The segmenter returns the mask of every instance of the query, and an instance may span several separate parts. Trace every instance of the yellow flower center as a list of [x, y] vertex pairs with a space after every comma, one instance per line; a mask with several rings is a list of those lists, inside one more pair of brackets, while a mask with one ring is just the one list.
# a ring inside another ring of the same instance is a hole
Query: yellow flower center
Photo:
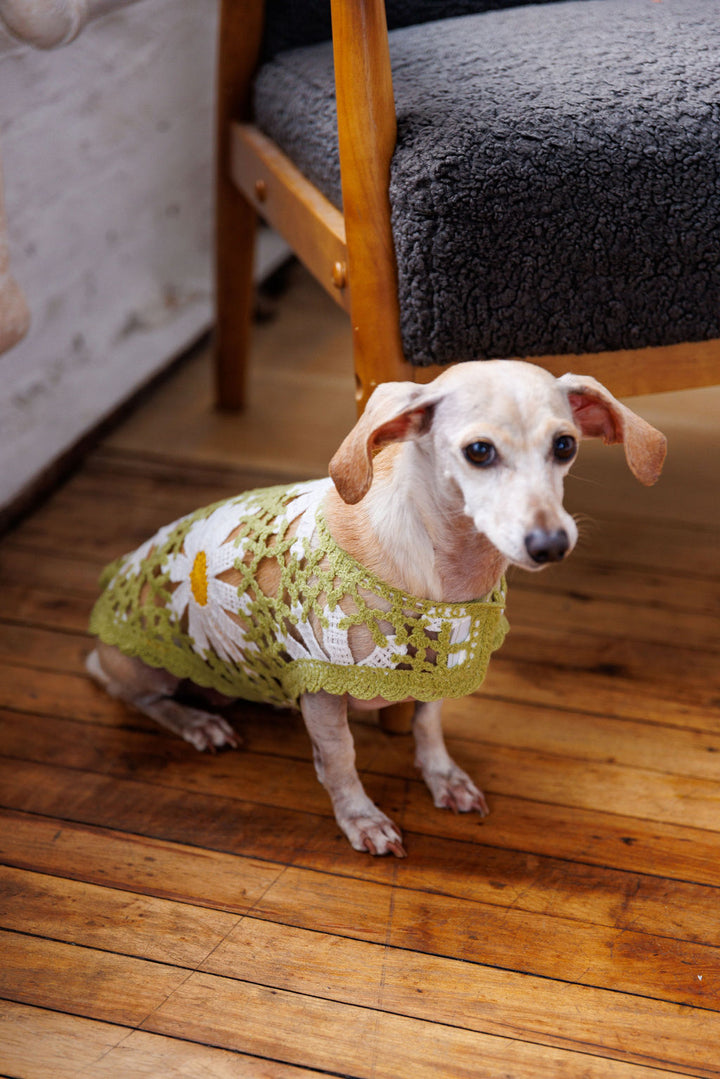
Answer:
[[190, 577], [190, 583], [193, 596], [197, 603], [202, 606], [207, 605], [207, 594], [208, 590], [207, 573], [207, 558], [204, 551], [199, 551], [195, 558]]

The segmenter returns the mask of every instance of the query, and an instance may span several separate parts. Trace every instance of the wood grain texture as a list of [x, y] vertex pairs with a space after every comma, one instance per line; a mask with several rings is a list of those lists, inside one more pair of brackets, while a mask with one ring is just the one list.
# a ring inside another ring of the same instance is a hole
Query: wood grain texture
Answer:
[[[720, 381], [720, 341], [715, 340], [584, 354], [567, 354], [543, 356], [513, 357], [538, 364], [557, 376], [569, 372], [592, 375], [604, 384], [617, 396], [623, 397], [662, 393], [695, 388], [717, 386]], [[427, 383], [443, 371], [443, 366], [415, 367], [415, 381]]]
[[[242, 750], [205, 757], [97, 690], [83, 672], [87, 617], [102, 564], [175, 516], [246, 487], [303, 473], [320, 475], [353, 411], [327, 415], [348, 393], [332, 366], [351, 346], [330, 300], [296, 276], [274, 321], [258, 327], [256, 344], [268, 361], [251, 379], [259, 416], [223, 417], [212, 413], [208, 355], [201, 373], [197, 358], [100, 449], [69, 483], [0, 543], [0, 1073], [31, 1079], [75, 1075], [309, 1079], [316, 1076], [481, 1076], [494, 1079], [647, 1079], [720, 1076], [720, 840], [717, 509], [706, 493], [717, 485], [718, 433], [708, 395], [685, 395], [655, 405], [673, 447], [666, 479], [652, 493], [625, 486], [623, 458], [588, 445], [571, 498], [594, 523], [572, 560], [545, 575], [513, 577], [510, 591], [511, 633], [480, 692], [445, 708], [449, 749], [486, 789], [492, 813], [486, 820], [436, 811], [413, 765], [410, 739], [385, 732], [369, 717], [353, 721], [358, 765], [369, 794], [403, 827], [409, 858], [400, 862], [357, 855], [340, 834], [313, 768], [310, 742], [298, 715], [239, 702], [225, 713], [246, 739]], [[317, 313], [315, 349], [303, 342], [309, 312]], [[281, 374], [292, 390], [285, 397], [276, 390]]]
[[187, 1042], [158, 1036], [130, 1028], [0, 1000], [0, 1068], [7, 1074], [22, 1074], [23, 1079], [77, 1079], [78, 1073], [113, 1079], [120, 1076], [137, 1079], [196, 1079], [210, 1075], [215, 1079], [319, 1079], [322, 1073]]
[[380, 0], [334, 0], [331, 5], [341, 179], [351, 285], [351, 315], [357, 403], [361, 412], [375, 386], [384, 381], [413, 379], [413, 369], [405, 360], [401, 342], [396, 260], [391, 225], [389, 193], [390, 164], [396, 141], [396, 120], [384, 3]]
[[235, 120], [248, 118], [250, 111], [251, 83], [260, 53], [263, 19], [263, 6], [261, 0], [239, 4], [229, 0], [221, 0], [219, 7], [216, 86], [215, 159], [215, 242], [214, 246], [215, 294], [215, 390], [217, 405], [222, 408], [235, 409], [244, 406], [246, 394], [246, 371], [250, 342], [253, 295], [253, 262], [257, 217], [252, 205], [234, 183], [231, 174], [230, 123]]

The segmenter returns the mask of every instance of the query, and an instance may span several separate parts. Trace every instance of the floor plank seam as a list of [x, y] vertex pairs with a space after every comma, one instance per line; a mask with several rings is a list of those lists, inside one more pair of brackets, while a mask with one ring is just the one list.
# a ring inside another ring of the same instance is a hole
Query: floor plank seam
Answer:
[[[379, 1021], [384, 1017], [400, 1018], [445, 1030], [456, 1030], [468, 1034], [479, 1034], [503, 1042], [513, 1043], [519, 1041], [524, 1045], [555, 1049], [578, 1056], [599, 1060], [607, 1059], [622, 1061], [629, 1064], [640, 1064], [658, 1070], [659, 1074], [667, 1073], [669, 1067], [675, 1070], [676, 1065], [636, 1052], [612, 1048], [608, 1057], [608, 1047], [602, 1044], [574, 1041], [561, 1036], [541, 1038], [539, 1032], [520, 1028], [513, 1034], [483, 1029], [481, 1025], [470, 1026], [432, 1019], [357, 1003], [351, 1003], [340, 999], [302, 992], [286, 988], [277, 988], [261, 983], [214, 974], [206, 975], [221, 982], [251, 985], [262, 989], [267, 988], [291, 997], [335, 1004], [348, 1009], [376, 1013]], [[187, 980], [202, 971], [188, 970], [188, 978], [170, 992], [165, 1000], [158, 1005], [138, 1025], [126, 1026], [128, 1034], [143, 1031], [178, 1041], [207, 1046], [278, 1063], [293, 1066], [293, 1062], [286, 1058], [263, 1055], [229, 1047], [225, 1041], [194, 1038], [181, 1039], [165, 1031], [161, 1025], [155, 1026], [151, 1020], [183, 986]], [[43, 1009], [96, 1022], [104, 1022], [92, 1014], [84, 1014], [77, 1011], [66, 1012], [42, 1005]], [[303, 1065], [295, 1062], [295, 1067], [309, 1067], [332, 1076], [345, 1074], [318, 1068], [309, 1062]], [[0, 993], [0, 999], [12, 1003], [27, 1004], [25, 1000], [17, 1001]], [[704, 1076], [720, 1075], [720, 1070], [704, 1069]], [[657, 998], [639, 997], [647, 1000], [665, 1003]], [[685, 1071], [688, 1076], [693, 1079], [693, 1073]], [[29, 1007], [40, 1007], [30, 1003]], [[634, 994], [622, 994], [629, 997]]]

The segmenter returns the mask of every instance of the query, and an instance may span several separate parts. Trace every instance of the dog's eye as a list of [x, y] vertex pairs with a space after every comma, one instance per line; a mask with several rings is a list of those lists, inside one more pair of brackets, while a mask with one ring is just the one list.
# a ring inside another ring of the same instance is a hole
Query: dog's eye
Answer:
[[467, 460], [472, 464], [479, 467], [488, 467], [496, 461], [497, 457], [497, 451], [495, 447], [491, 442], [482, 441], [478, 441], [470, 444], [464, 448], [464, 454]]
[[577, 449], [577, 443], [575, 437], [568, 435], [558, 436], [554, 441], [553, 446], [553, 453], [556, 460], [563, 462], [572, 460], [576, 453]]

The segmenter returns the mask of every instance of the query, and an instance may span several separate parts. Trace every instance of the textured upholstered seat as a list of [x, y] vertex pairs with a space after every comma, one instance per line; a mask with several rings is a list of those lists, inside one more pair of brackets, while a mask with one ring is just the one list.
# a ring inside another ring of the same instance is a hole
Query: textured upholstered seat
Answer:
[[[389, 38], [399, 137], [391, 165], [390, 201], [398, 272], [402, 344], [412, 364], [440, 364], [468, 358], [594, 352], [720, 338], [720, 21], [717, 0], [562, 0], [543, 4], [523, 4], [391, 29]], [[332, 44], [325, 41], [275, 52], [262, 66], [255, 81], [254, 120], [338, 208], [341, 200]], [[271, 50], [286, 44], [293, 28], [286, 4], [269, 4], [267, 37]], [[390, 25], [431, 14], [438, 4], [407, 4], [387, 10]], [[311, 38], [323, 34], [323, 10], [301, 23]], [[464, 10], [499, 4], [468, 4], [443, 7]]]
[[332, 298], [350, 314], [358, 404], [361, 409], [376, 384], [391, 379], [427, 380], [445, 363], [488, 357], [531, 357], [557, 375], [569, 369], [598, 377], [619, 396], [688, 388], [720, 382], [720, 224], [718, 220], [720, 121], [720, 23], [717, 0], [275, 0], [222, 0], [219, 56], [217, 206], [217, 302], [216, 369], [219, 404], [232, 408], [243, 405], [250, 330], [253, 237], [258, 214], [280, 231]]

